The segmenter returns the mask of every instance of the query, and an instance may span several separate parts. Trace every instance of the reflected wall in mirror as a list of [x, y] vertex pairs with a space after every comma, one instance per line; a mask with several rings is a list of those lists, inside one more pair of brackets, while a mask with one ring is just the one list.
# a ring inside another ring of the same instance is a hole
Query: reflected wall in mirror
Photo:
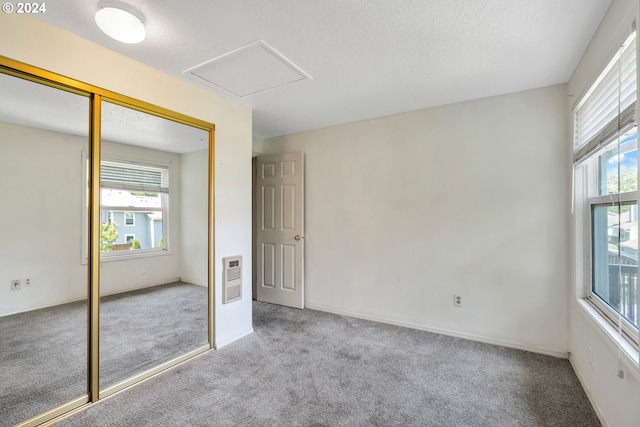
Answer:
[[87, 265], [82, 260], [83, 234], [82, 225], [86, 224], [87, 206], [84, 202], [81, 157], [88, 147], [89, 100], [85, 97], [4, 74], [0, 74], [0, 197], [2, 204], [0, 231], [0, 426], [9, 426], [73, 400], [87, 395]]
[[208, 344], [208, 154], [209, 132], [109, 102], [102, 102], [101, 186], [100, 319], [100, 389], [108, 388], [193, 350]]

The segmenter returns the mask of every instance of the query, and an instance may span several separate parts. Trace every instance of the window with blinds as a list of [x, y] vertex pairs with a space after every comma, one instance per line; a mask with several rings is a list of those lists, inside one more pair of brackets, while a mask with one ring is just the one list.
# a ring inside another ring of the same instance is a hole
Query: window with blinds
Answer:
[[622, 44], [600, 75], [574, 108], [574, 160], [577, 171], [582, 171], [585, 187], [585, 222], [588, 226], [584, 227], [586, 247], [584, 257], [587, 261], [589, 283], [584, 299], [592, 304], [617, 330], [620, 335], [637, 348], [639, 343], [638, 320], [638, 309], [640, 298], [638, 291], [638, 142], [636, 121], [637, 113], [637, 58], [636, 33], [634, 30]]
[[128, 161], [102, 160], [100, 173], [101, 179], [101, 251], [104, 257], [117, 257], [143, 253], [164, 252], [168, 250], [167, 239], [169, 194], [170, 190], [169, 167], [143, 164]]
[[149, 191], [165, 193], [169, 192], [169, 179], [168, 168], [164, 168], [112, 162], [104, 160], [101, 164], [101, 186], [104, 188], [124, 189], [142, 191]]
[[575, 127], [574, 138], [575, 160], [580, 161], [617, 137], [619, 132], [623, 133], [635, 126], [636, 116], [637, 85], [636, 36], [635, 30], [627, 39], [609, 63], [605, 69], [576, 106], [574, 110], [575, 116]]

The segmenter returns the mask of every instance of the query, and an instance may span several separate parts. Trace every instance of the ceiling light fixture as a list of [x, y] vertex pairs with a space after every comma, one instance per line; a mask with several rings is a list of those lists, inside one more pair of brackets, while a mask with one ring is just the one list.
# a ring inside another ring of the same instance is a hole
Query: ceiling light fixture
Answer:
[[114, 39], [124, 43], [134, 44], [143, 41], [145, 37], [144, 16], [138, 11], [130, 5], [118, 2], [110, 1], [100, 1], [98, 4], [98, 10], [95, 15], [95, 21], [97, 25], [105, 34]]

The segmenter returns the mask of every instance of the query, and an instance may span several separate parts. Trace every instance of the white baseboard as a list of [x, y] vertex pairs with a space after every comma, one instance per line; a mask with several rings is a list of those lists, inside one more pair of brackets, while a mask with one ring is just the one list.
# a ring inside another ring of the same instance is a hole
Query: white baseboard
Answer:
[[476, 335], [438, 328], [435, 328], [417, 324], [379, 317], [344, 311], [318, 305], [305, 303], [305, 308], [341, 315], [363, 319], [377, 322], [435, 333], [494, 345], [548, 355], [559, 358], [568, 359], [568, 351], [528, 345], [521, 343], [499, 340], [483, 336]]
[[598, 405], [588, 384], [582, 372], [574, 362], [573, 357], [569, 354], [569, 361], [575, 373], [593, 408], [597, 416], [603, 427], [608, 427], [609, 425], [607, 422], [601, 409]]
[[204, 287], [208, 287], [208, 284], [205, 280], [204, 282], [199, 280], [192, 280], [188, 277], [182, 276], [184, 277], [179, 278], [180, 281], [191, 284]]
[[[58, 300], [48, 303], [40, 305], [23, 308], [18, 310], [1, 314], [0, 317], [13, 315], [56, 306], [81, 301], [87, 301], [87, 295], [82, 295], [84, 296], [71, 297]], [[107, 296], [144, 289], [180, 281], [180, 278], [172, 278], [150, 283], [139, 286], [135, 286], [109, 292], [105, 292], [101, 293], [101, 297]]]
[[216, 337], [215, 349], [217, 350], [238, 340], [253, 333], [254, 329], [252, 327], [237, 333], [233, 334], [233, 335], [220, 338]]
[[101, 297], [113, 295], [145, 289], [154, 287], [173, 283], [181, 281], [181, 278], [177, 277], [173, 277], [175, 278], [170, 278], [163, 280], [156, 281], [144, 284], [145, 285], [136, 285], [122, 289], [115, 290], [110, 292], [101, 292]]

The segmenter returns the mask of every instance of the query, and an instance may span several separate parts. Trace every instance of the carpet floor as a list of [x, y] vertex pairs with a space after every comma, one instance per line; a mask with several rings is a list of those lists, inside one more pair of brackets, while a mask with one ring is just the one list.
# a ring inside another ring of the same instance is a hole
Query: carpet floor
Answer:
[[254, 333], [219, 350], [207, 352], [174, 368], [102, 401], [56, 424], [60, 427], [85, 426], [460, 426], [545, 426], [580, 427], [601, 426], [568, 361], [548, 356], [306, 309], [300, 310], [254, 302]]
[[[87, 394], [87, 303], [82, 301], [13, 315], [0, 318], [0, 427], [9, 426], [79, 397]], [[100, 388], [112, 385], [207, 343], [207, 289], [199, 286], [177, 282], [170, 284], [107, 296], [101, 298], [100, 373]]]

